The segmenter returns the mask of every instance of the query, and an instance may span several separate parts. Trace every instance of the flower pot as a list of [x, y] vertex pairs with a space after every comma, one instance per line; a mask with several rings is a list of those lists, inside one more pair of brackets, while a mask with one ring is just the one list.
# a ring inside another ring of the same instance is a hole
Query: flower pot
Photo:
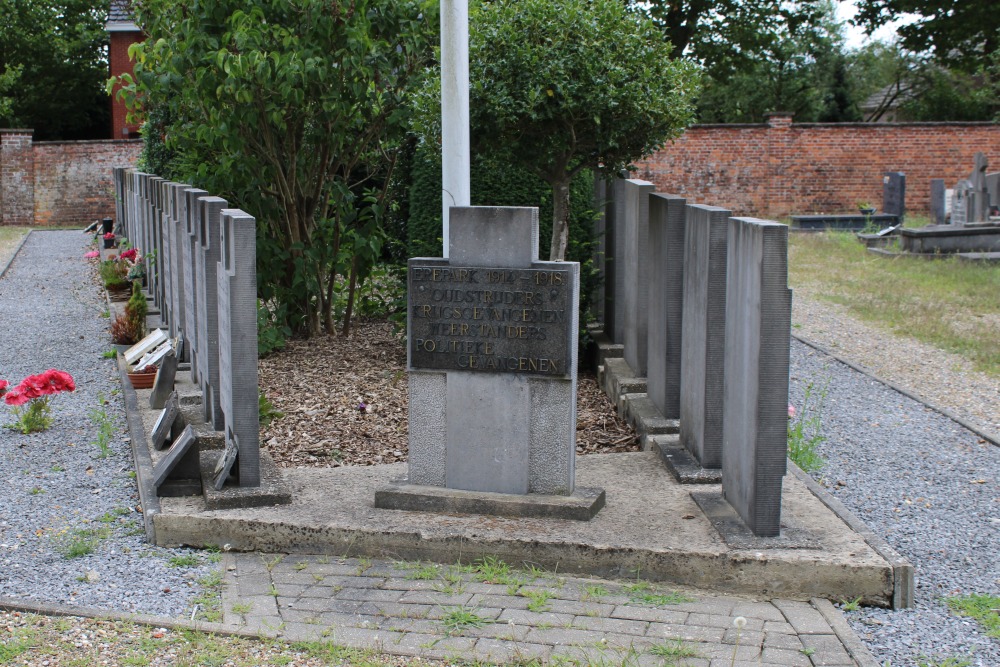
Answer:
[[875, 214], [876, 210], [875, 208], [859, 208], [860, 213], [863, 215], [870, 216]]
[[127, 373], [129, 379], [135, 389], [150, 389], [153, 387], [157, 373], [131, 373]]
[[115, 246], [115, 239], [102, 239], [103, 241], [103, 248], [106, 249], [113, 249]]

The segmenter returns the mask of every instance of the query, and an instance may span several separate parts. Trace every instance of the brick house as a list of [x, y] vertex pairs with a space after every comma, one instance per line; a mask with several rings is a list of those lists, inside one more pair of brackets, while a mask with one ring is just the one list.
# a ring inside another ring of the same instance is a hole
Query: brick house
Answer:
[[[110, 36], [109, 61], [110, 76], [118, 76], [124, 73], [131, 73], [133, 69], [132, 61], [128, 58], [128, 50], [131, 45], [144, 40], [144, 35], [132, 18], [131, 0], [111, 0], [106, 28]], [[127, 124], [126, 119], [127, 112], [124, 103], [117, 99], [117, 85], [112, 100], [112, 139], [124, 139], [139, 137], [139, 125]]]

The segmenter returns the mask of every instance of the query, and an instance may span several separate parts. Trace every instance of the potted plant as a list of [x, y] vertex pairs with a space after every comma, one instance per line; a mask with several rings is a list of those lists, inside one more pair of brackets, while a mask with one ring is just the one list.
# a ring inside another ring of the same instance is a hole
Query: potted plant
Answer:
[[856, 204], [861, 214], [867, 216], [871, 216], [875, 214], [876, 210], [875, 206], [871, 203], [867, 201], [861, 201]]
[[139, 369], [135, 369], [127, 371], [127, 375], [131, 383], [135, 389], [149, 389], [153, 387], [158, 370], [157, 366], [151, 364]]
[[106, 249], [111, 249], [115, 247], [115, 235], [111, 232], [107, 232], [102, 237], [104, 242], [103, 247]]

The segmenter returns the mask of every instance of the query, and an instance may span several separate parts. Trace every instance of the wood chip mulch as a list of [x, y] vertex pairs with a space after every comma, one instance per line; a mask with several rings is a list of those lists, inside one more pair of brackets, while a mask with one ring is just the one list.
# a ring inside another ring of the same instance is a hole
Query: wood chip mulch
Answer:
[[[281, 467], [333, 467], [353, 465], [373, 465], [405, 461], [407, 453], [407, 379], [404, 341], [394, 333], [392, 323], [377, 320], [358, 322], [349, 336], [335, 335], [288, 341], [285, 349], [259, 361], [259, 384], [274, 408], [284, 415], [261, 427], [261, 444]], [[579, 373], [578, 395], [577, 450], [580, 454], [638, 451], [638, 441], [632, 428], [617, 416], [613, 406], [598, 386], [594, 374]]]

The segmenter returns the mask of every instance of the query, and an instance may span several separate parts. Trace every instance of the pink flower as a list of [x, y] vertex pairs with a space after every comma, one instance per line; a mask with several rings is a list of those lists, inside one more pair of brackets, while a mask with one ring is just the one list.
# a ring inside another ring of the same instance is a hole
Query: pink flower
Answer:
[[133, 261], [136, 259], [137, 254], [137, 250], [135, 248], [131, 248], [121, 252], [120, 257], [121, 259]]
[[48, 393], [55, 393], [65, 391], [75, 391], [75, 383], [71, 375], [68, 373], [54, 369], [49, 369], [37, 377], [42, 385], [52, 390]]
[[97, 258], [100, 256], [100, 252], [95, 250], [96, 251], [91, 251], [84, 254], [84, 258], [90, 259]]
[[788, 418], [790, 419], [795, 417], [796, 413], [796, 409], [792, 404], [788, 404]]
[[109, 232], [105, 234], [104, 233], [103, 238], [107, 240], [113, 240], [115, 237], [114, 233], [110, 232]]
[[27, 396], [20, 392], [18, 388], [15, 388], [5, 393], [4, 400], [8, 405], [17, 406], [21, 406], [32, 400]]

